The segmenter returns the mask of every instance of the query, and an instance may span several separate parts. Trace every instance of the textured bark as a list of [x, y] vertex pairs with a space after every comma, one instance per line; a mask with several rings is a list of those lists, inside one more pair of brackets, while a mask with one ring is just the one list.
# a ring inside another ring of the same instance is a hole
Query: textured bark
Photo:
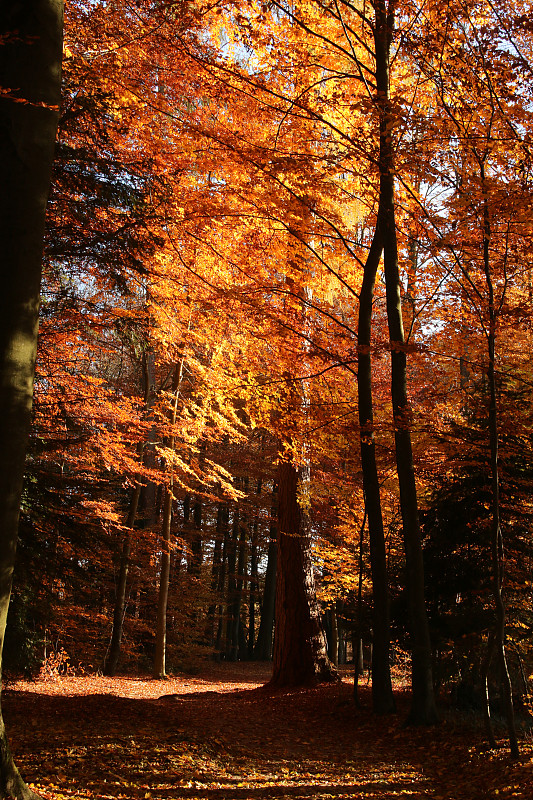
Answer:
[[392, 139], [394, 117], [389, 98], [389, 57], [394, 21], [394, 3], [387, 5], [386, 0], [376, 0], [374, 4], [375, 14], [375, 45], [377, 102], [380, 119], [380, 148], [379, 153], [380, 187], [379, 213], [383, 242], [387, 313], [391, 352], [392, 379], [391, 388], [395, 434], [396, 465], [399, 483], [404, 545], [406, 560], [406, 578], [411, 634], [412, 668], [412, 703], [408, 721], [413, 724], [431, 724], [438, 721], [432, 674], [431, 648], [424, 594], [424, 571], [410, 428], [410, 411], [407, 396], [405, 339], [403, 328], [394, 201], [394, 153]]
[[310, 536], [298, 502], [298, 470], [288, 461], [280, 461], [277, 480], [279, 497], [278, 560], [276, 599], [276, 617], [273, 666], [273, 674], [270, 685], [276, 687], [308, 685], [323, 681], [337, 680], [337, 673], [327, 654], [327, 648], [315, 591]]
[[[3, 93], [0, 100], [0, 248], [2, 255], [2, 290], [0, 296], [0, 655], [3, 645], [15, 557], [25, 457], [30, 429], [44, 232], [45, 212], [50, 183], [59, 107], [62, 46], [63, 4], [57, 0], [26, 0], [26, 2], [3, 2], [0, 7], [0, 33], [7, 35], [0, 48], [0, 86]], [[2, 717], [0, 713], [0, 797], [33, 798], [38, 797], [25, 784], [13, 763]]]

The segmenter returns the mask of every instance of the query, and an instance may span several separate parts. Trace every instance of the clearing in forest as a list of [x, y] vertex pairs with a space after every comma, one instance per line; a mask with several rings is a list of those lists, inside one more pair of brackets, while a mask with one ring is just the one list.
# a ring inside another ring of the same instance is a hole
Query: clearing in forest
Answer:
[[520, 761], [512, 762], [502, 735], [500, 750], [490, 750], [485, 743], [482, 725], [478, 718], [446, 712], [441, 726], [412, 730], [403, 727], [408, 705], [403, 690], [398, 691], [399, 713], [392, 717], [375, 717], [370, 710], [370, 695], [367, 686], [360, 691], [364, 707], [356, 710], [349, 678], [337, 685], [324, 685], [311, 689], [272, 693], [261, 688], [269, 676], [268, 666], [253, 664], [208, 665], [198, 676], [181, 676], [162, 681], [130, 677], [108, 679], [100, 676], [67, 677], [32, 683], [20, 681], [11, 684], [5, 694], [5, 714], [15, 756], [23, 775], [46, 800], [144, 798], [155, 800], [253, 800], [351, 798], [386, 800], [399, 797], [439, 800], [476, 800], [480, 798], [533, 798], [533, 745], [527, 733], [522, 735]]

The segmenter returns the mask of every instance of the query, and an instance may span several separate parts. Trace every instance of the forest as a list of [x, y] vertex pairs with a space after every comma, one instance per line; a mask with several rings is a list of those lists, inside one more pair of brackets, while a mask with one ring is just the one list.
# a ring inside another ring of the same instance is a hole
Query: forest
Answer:
[[[0, 239], [3, 255], [0, 337], [0, 620], [3, 681], [139, 676], [161, 681], [218, 668], [225, 677], [246, 662], [270, 692], [335, 688], [349, 677], [351, 713], [369, 703], [369, 724], [388, 727], [390, 717], [438, 738], [449, 706], [478, 719], [490, 748], [503, 741], [514, 760], [531, 731], [533, 508], [533, 3], [508, 0], [71, 0], [35, 0], [0, 9]], [[38, 798], [17, 773], [0, 716], [0, 798]], [[409, 678], [400, 692], [398, 672]]]

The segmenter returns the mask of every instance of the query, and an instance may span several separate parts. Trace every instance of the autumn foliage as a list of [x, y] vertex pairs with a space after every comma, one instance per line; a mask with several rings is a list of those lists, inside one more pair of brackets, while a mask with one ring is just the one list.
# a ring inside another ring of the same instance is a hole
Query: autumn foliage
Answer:
[[[7, 675], [109, 670], [110, 647], [117, 648], [114, 670], [130, 674], [155, 670], [156, 676], [197, 670], [210, 659], [234, 661], [271, 657], [274, 613], [275, 542], [285, 534], [308, 544], [329, 660], [342, 665], [363, 651], [368, 669], [372, 639], [388, 666], [414, 650], [414, 693], [422, 671], [439, 696], [481, 714], [488, 692], [493, 711], [502, 712], [501, 672], [509, 671], [517, 712], [527, 710], [533, 661], [530, 586], [533, 449], [532, 361], [533, 177], [532, 155], [533, 32], [530, 3], [452, 2], [276, 2], [77, 2], [66, 7], [61, 117], [47, 218], [33, 417], [4, 664]], [[290, 473], [300, 523], [280, 532], [280, 476]], [[411, 710], [415, 722], [437, 721], [432, 693]], [[489, 649], [501, 621], [508, 667]], [[364, 416], [362, 409], [363, 366], [368, 367]]]

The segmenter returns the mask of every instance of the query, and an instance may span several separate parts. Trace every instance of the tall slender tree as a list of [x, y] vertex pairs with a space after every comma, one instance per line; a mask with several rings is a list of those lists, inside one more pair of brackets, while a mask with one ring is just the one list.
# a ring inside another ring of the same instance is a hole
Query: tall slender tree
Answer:
[[394, 422], [395, 447], [406, 560], [406, 585], [409, 611], [412, 660], [412, 703], [408, 721], [417, 724], [430, 724], [438, 721], [433, 682], [430, 635], [424, 595], [424, 569], [411, 438], [410, 409], [407, 395], [406, 370], [407, 360], [402, 315], [395, 206], [395, 170], [393, 137], [394, 117], [390, 95], [390, 56], [396, 13], [396, 0], [374, 0], [374, 38], [376, 73], [376, 104], [379, 115], [379, 215], [382, 226], [388, 324], [391, 350], [392, 376], [391, 388]]

